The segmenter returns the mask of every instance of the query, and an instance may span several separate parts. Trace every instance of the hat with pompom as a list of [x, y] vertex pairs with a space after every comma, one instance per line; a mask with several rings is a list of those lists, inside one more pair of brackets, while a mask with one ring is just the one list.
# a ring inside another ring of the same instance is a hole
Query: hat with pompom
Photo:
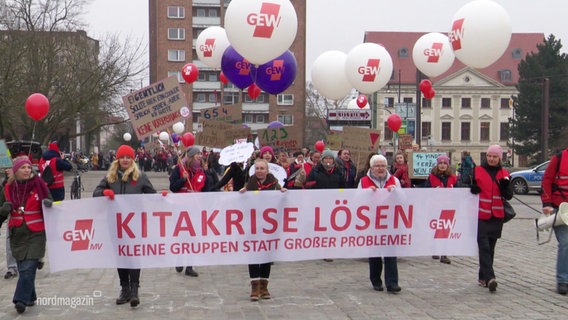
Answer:
[[52, 150], [57, 152], [60, 153], [60, 150], [58, 146], [57, 141], [52, 141], [48, 146], [48, 150]]
[[499, 145], [493, 145], [489, 146], [486, 153], [489, 155], [490, 154], [492, 154], [497, 155], [502, 161], [503, 154], [503, 150], [501, 146]]

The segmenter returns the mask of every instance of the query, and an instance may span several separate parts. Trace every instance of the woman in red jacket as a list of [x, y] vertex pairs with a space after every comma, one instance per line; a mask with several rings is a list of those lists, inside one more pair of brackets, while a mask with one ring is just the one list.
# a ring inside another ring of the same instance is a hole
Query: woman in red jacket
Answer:
[[479, 194], [478, 231], [477, 239], [479, 254], [479, 274], [478, 281], [481, 286], [488, 287], [490, 292], [495, 292], [497, 287], [497, 283], [493, 267], [495, 249], [497, 241], [501, 236], [504, 216], [503, 198], [507, 200], [511, 199], [513, 195], [512, 189], [509, 180], [509, 174], [507, 170], [502, 167], [502, 159], [503, 153], [502, 148], [498, 145], [491, 145], [488, 149], [486, 155], [486, 161], [479, 166], [475, 166], [473, 183], [470, 189], [473, 194]]
[[[457, 183], [457, 178], [450, 168], [450, 162], [449, 157], [444, 154], [438, 157], [436, 166], [432, 170], [426, 182], [425, 183], [424, 187], [437, 188], [453, 188]], [[433, 259], [440, 259], [440, 263], [451, 264], [451, 260], [446, 256], [432, 256]]]

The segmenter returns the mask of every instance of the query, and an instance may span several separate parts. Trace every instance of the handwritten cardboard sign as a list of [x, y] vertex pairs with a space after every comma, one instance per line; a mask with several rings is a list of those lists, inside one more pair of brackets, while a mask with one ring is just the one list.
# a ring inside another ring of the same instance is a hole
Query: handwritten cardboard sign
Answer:
[[239, 104], [227, 105], [203, 109], [201, 111], [201, 118], [205, 120], [213, 120], [227, 122], [231, 123], [238, 124], [242, 123], [242, 103], [237, 103]]
[[294, 126], [283, 126], [285, 127], [275, 128], [258, 129], [257, 132], [260, 144], [263, 146], [268, 145], [272, 147], [277, 150], [279, 149], [283, 149], [287, 151], [294, 151], [301, 150], [302, 146], [301, 144], [302, 130], [301, 128]]
[[123, 97], [123, 102], [127, 110], [130, 119], [133, 125], [135, 133], [140, 140], [157, 132], [173, 126], [174, 123], [180, 121], [181, 117], [180, 110], [188, 106], [183, 91], [180, 89], [177, 77], [172, 76], [131, 93]]
[[223, 148], [234, 143], [236, 140], [245, 139], [250, 135], [250, 128], [243, 128], [241, 124], [231, 124], [226, 122], [211, 120], [201, 122], [202, 131], [197, 133], [196, 138], [196, 144], [209, 147], [218, 148]]
[[412, 134], [399, 134], [398, 139], [398, 149], [402, 150], [411, 149], [412, 149], [412, 147], [413, 139]]
[[423, 178], [428, 177], [433, 167], [437, 165], [436, 161], [439, 156], [446, 154], [443, 152], [413, 152], [409, 158], [408, 164], [409, 168], [409, 172], [410, 178]]

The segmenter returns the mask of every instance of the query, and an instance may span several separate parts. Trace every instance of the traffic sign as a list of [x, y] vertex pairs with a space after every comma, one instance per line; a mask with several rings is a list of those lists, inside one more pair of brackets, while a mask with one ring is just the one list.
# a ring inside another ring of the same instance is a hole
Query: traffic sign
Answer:
[[337, 109], [333, 110], [328, 110], [328, 120], [333, 121], [371, 121], [372, 115], [371, 110], [344, 109]]

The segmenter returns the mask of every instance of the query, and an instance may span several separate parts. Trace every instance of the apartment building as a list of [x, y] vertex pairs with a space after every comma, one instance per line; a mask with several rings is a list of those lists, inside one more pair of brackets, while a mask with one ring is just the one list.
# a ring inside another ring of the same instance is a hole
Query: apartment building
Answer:
[[[198, 130], [199, 115], [202, 109], [223, 105], [242, 103], [243, 108], [242, 121], [254, 131], [265, 127], [272, 121], [279, 121], [287, 125], [294, 125], [304, 129], [305, 100], [306, 12], [306, 1], [292, 1], [298, 18], [298, 29], [296, 37], [290, 49], [295, 55], [298, 70], [295, 81], [286, 91], [274, 96], [263, 92], [258, 98], [253, 100], [248, 95], [246, 90], [241, 90], [229, 83], [225, 85], [220, 81], [220, 69], [211, 68], [199, 61], [196, 53], [195, 42], [200, 32], [211, 26], [223, 26], [224, 14], [231, 0], [149, 0], [149, 21], [150, 83], [173, 75], [177, 76], [193, 114], [192, 118], [186, 120], [186, 128], [193, 128], [194, 132]], [[191, 84], [185, 83], [181, 75], [181, 68], [190, 61], [199, 68], [199, 79]]]

